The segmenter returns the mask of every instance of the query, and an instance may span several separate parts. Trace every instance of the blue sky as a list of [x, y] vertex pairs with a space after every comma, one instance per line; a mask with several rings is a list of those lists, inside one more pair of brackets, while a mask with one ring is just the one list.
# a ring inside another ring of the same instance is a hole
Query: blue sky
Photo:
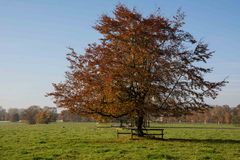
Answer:
[[64, 73], [67, 69], [68, 64], [65, 58], [68, 52], [67, 47], [75, 48], [79, 53], [83, 53], [84, 49], [89, 43], [96, 42], [100, 36], [92, 27], [103, 13], [107, 14], [111, 14], [116, 4], [122, 3], [131, 8], [136, 7], [138, 11], [146, 15], [156, 11], [160, 6], [161, 12], [164, 16], [171, 17], [175, 14], [177, 9], [181, 7], [187, 16], [185, 22], [184, 29], [192, 34], [197, 38], [205, 41], [209, 43], [210, 49], [216, 51], [208, 66], [214, 67], [214, 72], [206, 77], [211, 80], [219, 81], [228, 76], [229, 84], [225, 87], [216, 100], [207, 100], [211, 104], [228, 104], [233, 107], [240, 104], [240, 40], [239, 42], [240, 34], [240, 1], [234, 0], [203, 0], [199, 1], [181, 0], [173, 0], [169, 1], [161, 0], [144, 0], [140, 1], [134, 0], [129, 1], [91, 0], [86, 1], [74, 0], [43, 0], [39, 1], [31, 0], [0, 0], [0, 106], [7, 108], [12, 107], [25, 108], [34, 104], [44, 106], [55, 106], [52, 102], [51, 98], [46, 98], [44, 95], [53, 89], [50, 83], [64, 81]]

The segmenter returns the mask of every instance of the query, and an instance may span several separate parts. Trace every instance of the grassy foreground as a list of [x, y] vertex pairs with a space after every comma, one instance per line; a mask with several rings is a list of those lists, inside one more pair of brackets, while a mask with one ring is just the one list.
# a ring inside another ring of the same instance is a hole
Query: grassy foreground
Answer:
[[[193, 160], [205, 160], [209, 159], [222, 160], [240, 160], [240, 128], [228, 125], [223, 126], [213, 125], [192, 125], [188, 124], [174, 125], [165, 124], [160, 126], [165, 127], [165, 140], [138, 139], [134, 140], [129, 139], [130, 135], [120, 135], [120, 138], [116, 138], [116, 128], [97, 128], [96, 123], [56, 123], [45, 125], [31, 125], [16, 123], [0, 122], [0, 160], [31, 159], [46, 159], [50, 160], [54, 159], [71, 160], [78, 159], [82, 160], [89, 159], [89, 160], [98, 159], [113, 160], [111, 159], [138, 160], [147, 159], [178, 160], [184, 160], [188, 159]], [[166, 128], [168, 127], [190, 127], [188, 128]], [[226, 129], [212, 129], [221, 127]], [[190, 128], [192, 127], [200, 127], [198, 128]]]

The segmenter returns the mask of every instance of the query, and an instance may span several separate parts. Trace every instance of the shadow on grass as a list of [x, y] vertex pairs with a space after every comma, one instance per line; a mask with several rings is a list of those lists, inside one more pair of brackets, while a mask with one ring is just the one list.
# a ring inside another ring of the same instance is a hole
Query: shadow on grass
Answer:
[[182, 139], [174, 138], [170, 138], [168, 139], [163, 139], [163, 141], [172, 142], [187, 142], [202, 143], [207, 143], [220, 144], [225, 143], [236, 144], [240, 144], [240, 140], [226, 139]]

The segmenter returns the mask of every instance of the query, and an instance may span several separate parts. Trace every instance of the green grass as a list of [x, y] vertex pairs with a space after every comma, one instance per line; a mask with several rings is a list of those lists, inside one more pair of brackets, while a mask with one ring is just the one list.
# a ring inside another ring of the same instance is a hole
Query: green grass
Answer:
[[[130, 140], [130, 135], [120, 135], [120, 138], [116, 139], [116, 128], [97, 128], [95, 123], [56, 123], [45, 125], [30, 125], [18, 123], [0, 123], [0, 160], [31, 159], [35, 160], [44, 159], [52, 160], [55, 159], [70, 160], [78, 159], [82, 160], [89, 159], [89, 160], [98, 159], [113, 160], [111, 159], [138, 160], [147, 159], [178, 160], [207, 160], [211, 159], [216, 160], [240, 160], [240, 129], [235, 126], [225, 125], [210, 125], [176, 124], [161, 124], [160, 127], [166, 127], [164, 136], [165, 140], [140, 139]], [[168, 127], [190, 127], [188, 128], [166, 128]], [[191, 128], [192, 127], [201, 127], [197, 129]], [[226, 129], [216, 129], [220, 127]]]

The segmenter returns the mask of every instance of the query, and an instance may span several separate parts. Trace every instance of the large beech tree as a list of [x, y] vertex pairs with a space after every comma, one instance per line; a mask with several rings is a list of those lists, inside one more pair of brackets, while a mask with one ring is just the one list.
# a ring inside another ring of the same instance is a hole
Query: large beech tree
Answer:
[[184, 22], [184, 14], [179, 11], [171, 20], [158, 14], [152, 14], [146, 17], [141, 14], [134, 9], [132, 11], [123, 5], [117, 5], [112, 16], [102, 15], [94, 28], [103, 35], [99, 43], [94, 43], [89, 45], [84, 54], [78, 54], [70, 47], [71, 53], [67, 55], [67, 59], [70, 63], [70, 70], [66, 73], [66, 77], [65, 81], [54, 85], [54, 92], [47, 94], [54, 97], [54, 102], [60, 107], [66, 108], [73, 112], [80, 114], [84, 114], [97, 115], [118, 118], [124, 116], [130, 116], [136, 118], [139, 136], [143, 135], [142, 128], [144, 116], [172, 116], [186, 114], [193, 111], [202, 111], [210, 106], [204, 102], [205, 98], [215, 98], [223, 85], [225, 85], [226, 81], [216, 82], [212, 82], [205, 80], [204, 75], [211, 72], [212, 68], [203, 67], [207, 60], [211, 57], [213, 52], [209, 51], [207, 43], [195, 40], [193, 36], [182, 29]]

